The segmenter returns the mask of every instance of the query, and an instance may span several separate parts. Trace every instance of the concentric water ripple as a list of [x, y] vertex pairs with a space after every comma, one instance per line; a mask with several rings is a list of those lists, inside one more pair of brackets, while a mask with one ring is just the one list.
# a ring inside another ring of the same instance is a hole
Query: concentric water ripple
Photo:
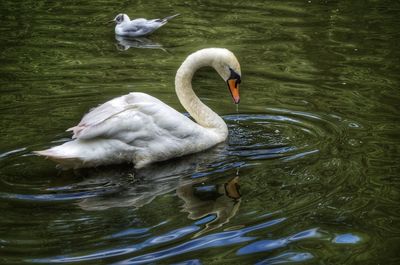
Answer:
[[315, 114], [276, 109], [270, 109], [268, 114], [261, 114], [231, 115], [224, 118], [230, 122], [230, 128], [231, 136], [229, 142], [229, 155], [245, 158], [250, 160], [275, 159], [279, 159], [287, 161], [299, 159], [303, 157], [316, 154], [329, 148], [329, 144], [338, 140], [341, 136], [341, 124], [330, 117], [321, 117]]

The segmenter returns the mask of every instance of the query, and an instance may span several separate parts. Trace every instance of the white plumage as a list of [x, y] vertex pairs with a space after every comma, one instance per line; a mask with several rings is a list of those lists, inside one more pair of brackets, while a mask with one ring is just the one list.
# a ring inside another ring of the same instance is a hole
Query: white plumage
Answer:
[[[175, 110], [161, 101], [147, 94], [136, 92], [115, 98], [93, 109], [83, 117], [79, 124], [67, 130], [73, 132], [73, 140], [62, 145], [41, 151], [36, 151], [37, 154], [46, 156], [67, 168], [89, 167], [127, 162], [133, 162], [136, 168], [141, 168], [151, 163], [205, 150], [225, 140], [228, 133], [226, 124], [219, 116], [200, 101], [193, 91], [191, 84], [191, 80], [194, 73], [198, 68], [208, 65], [214, 67], [224, 80], [226, 80], [236, 103], [238, 103], [238, 84], [240, 80], [240, 67], [234, 55], [226, 49], [210, 48], [201, 50], [190, 55], [184, 62], [178, 70], [175, 81], [176, 91], [181, 103], [198, 123], [194, 122], [189, 118]], [[237, 82], [231, 82], [233, 77]]]
[[115, 30], [115, 34], [121, 36], [138, 37], [142, 36], [146, 36], [152, 33], [156, 30], [164, 25], [170, 20], [180, 14], [177, 14], [160, 19], [152, 19], [148, 20], [144, 18], [139, 18], [132, 20], [130, 20], [129, 16], [125, 14], [118, 14], [113, 21], [116, 23]]

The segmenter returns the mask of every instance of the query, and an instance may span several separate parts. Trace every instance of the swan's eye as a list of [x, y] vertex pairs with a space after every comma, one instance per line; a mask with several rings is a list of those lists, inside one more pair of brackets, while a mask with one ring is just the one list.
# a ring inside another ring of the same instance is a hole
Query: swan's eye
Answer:
[[240, 82], [240, 75], [236, 73], [233, 69], [229, 68], [230, 72], [230, 75], [228, 79], [232, 79], [239, 80], [239, 84]]

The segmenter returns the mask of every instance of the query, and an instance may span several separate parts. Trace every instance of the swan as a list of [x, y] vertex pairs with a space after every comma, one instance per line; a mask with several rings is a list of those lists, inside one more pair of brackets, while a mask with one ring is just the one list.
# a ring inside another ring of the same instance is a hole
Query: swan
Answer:
[[129, 16], [125, 14], [119, 14], [111, 22], [116, 22], [115, 30], [115, 34], [121, 36], [138, 37], [142, 36], [146, 36], [152, 33], [156, 30], [164, 25], [170, 20], [181, 14], [172, 15], [161, 19], [154, 19], [148, 20], [143, 18], [139, 18], [132, 20], [130, 20]]
[[175, 79], [175, 91], [181, 104], [196, 122], [154, 97], [140, 92], [134, 92], [113, 99], [93, 109], [84, 116], [79, 124], [67, 130], [73, 132], [72, 141], [41, 151], [35, 151], [36, 155], [45, 156], [59, 163], [62, 168], [77, 168], [124, 163], [133, 163], [135, 168], [139, 169], [153, 163], [202, 151], [212, 147], [226, 140], [229, 132], [225, 121], [201, 101], [194, 92], [191, 83], [193, 75], [200, 67], [212, 66], [227, 84], [235, 105], [240, 102], [239, 85], [241, 81], [240, 64], [232, 52], [223, 48], [206, 48], [192, 53], [186, 58], [177, 71]]

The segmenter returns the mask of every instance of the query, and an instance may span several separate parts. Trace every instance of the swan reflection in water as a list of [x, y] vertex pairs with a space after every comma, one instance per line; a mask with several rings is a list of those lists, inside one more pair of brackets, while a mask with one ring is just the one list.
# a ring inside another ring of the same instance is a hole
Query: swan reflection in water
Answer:
[[218, 228], [229, 222], [229, 221], [238, 211], [240, 204], [240, 199], [241, 195], [240, 193], [239, 176], [235, 176], [224, 180], [222, 183], [206, 183], [210, 180], [196, 180], [196, 182], [180, 186], [177, 189], [177, 194], [184, 202], [183, 210], [188, 213], [188, 218], [194, 220], [198, 220], [208, 216], [214, 218], [206, 224], [205, 228], [194, 236], [198, 236], [202, 234]]
[[148, 167], [140, 169], [134, 169], [130, 166], [103, 167], [95, 169], [82, 169], [74, 172], [84, 179], [75, 185], [74, 189], [93, 187], [103, 191], [99, 194], [79, 201], [78, 206], [84, 210], [91, 211], [96, 211], [119, 207], [129, 207], [140, 208], [150, 203], [159, 196], [175, 191], [178, 198], [183, 201], [183, 211], [188, 213], [188, 219], [197, 220], [210, 215], [209, 222], [200, 233], [213, 230], [227, 223], [238, 211], [240, 204], [239, 172], [235, 170], [241, 165], [237, 163], [226, 161], [227, 157], [221, 154], [226, 147], [222, 145], [209, 151], [196, 154], [164, 162], [153, 164]]
[[135, 48], [154, 49], [160, 49], [164, 51], [166, 51], [161, 44], [144, 37], [135, 37], [137, 38], [131, 37], [125, 37], [116, 35], [115, 38], [117, 42], [115, 45], [118, 50], [123, 51], [127, 50], [130, 48]]

